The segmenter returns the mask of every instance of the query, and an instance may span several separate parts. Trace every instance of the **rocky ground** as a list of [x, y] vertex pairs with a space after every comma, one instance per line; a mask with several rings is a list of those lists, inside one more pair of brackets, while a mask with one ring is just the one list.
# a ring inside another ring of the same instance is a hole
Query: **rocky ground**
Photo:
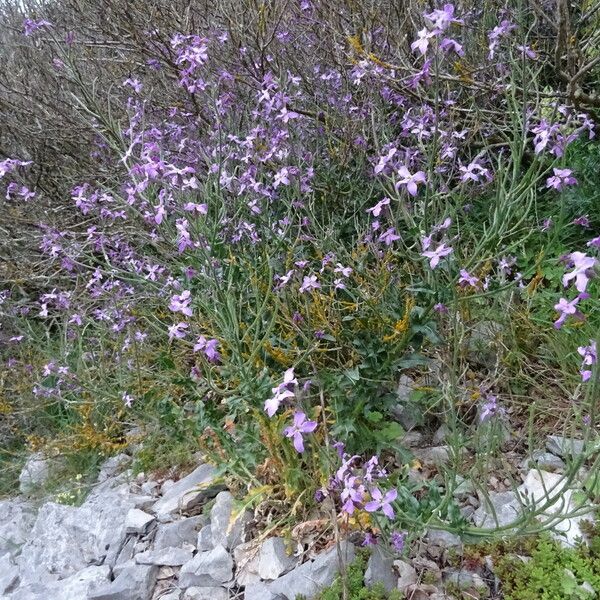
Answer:
[[[157, 481], [143, 475], [132, 476], [130, 456], [123, 454], [110, 459], [103, 465], [95, 487], [79, 507], [49, 502], [38, 505], [28, 497], [48, 474], [47, 460], [37, 454], [31, 457], [21, 476], [21, 497], [0, 501], [0, 600], [223, 600], [236, 598], [250, 600], [294, 600], [299, 593], [309, 599], [334, 580], [338, 570], [338, 549], [332, 546], [316, 555], [303, 553], [302, 543], [291, 557], [283, 538], [257, 536], [253, 513], [235, 509], [233, 496], [219, 483], [212, 465], [202, 464], [177, 481]], [[410, 600], [439, 600], [453, 598], [444, 589], [465, 589], [469, 598], [496, 597], [498, 583], [489, 564], [482, 569], [461, 569], [450, 565], [449, 554], [462, 554], [462, 540], [444, 531], [430, 531], [405, 560], [395, 559], [376, 546], [371, 556], [365, 578], [367, 584], [382, 580], [387, 589], [400, 588]], [[501, 525], [511, 524], [521, 508], [517, 492], [535, 501], [559, 488], [566, 455], [582, 451], [577, 442], [551, 436], [547, 441], [547, 450], [535, 453], [532, 461], [521, 462], [522, 485], [515, 493], [499, 478], [491, 482], [488, 502], [466, 481], [454, 491], [466, 516], [479, 526], [492, 526], [496, 518]], [[413, 453], [424, 466], [446, 461], [448, 450], [444, 445], [421, 447], [419, 435], [412, 435]], [[580, 534], [580, 516], [559, 524], [567, 544]], [[349, 561], [354, 556], [356, 548], [348, 540], [340, 549]], [[566, 493], [566, 502], [551, 510], [567, 510], [572, 500], [570, 491]]]

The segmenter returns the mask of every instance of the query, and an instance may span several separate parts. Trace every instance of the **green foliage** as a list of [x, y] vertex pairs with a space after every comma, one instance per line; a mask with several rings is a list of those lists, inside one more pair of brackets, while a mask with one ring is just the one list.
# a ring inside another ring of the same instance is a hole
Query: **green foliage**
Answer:
[[[364, 151], [347, 141], [355, 137], [354, 120], [318, 109], [317, 129], [298, 127], [287, 152], [301, 161], [294, 168], [305, 170], [304, 155], [314, 155], [314, 180], [301, 197], [307, 230], [297, 234], [298, 188], [284, 186], [256, 223], [263, 236], [261, 243], [240, 242], [230, 246], [228, 229], [245, 210], [222, 187], [216, 172], [203, 173], [202, 194], [208, 213], [194, 225], [194, 250], [176, 252], [178, 235], [172, 217], [163, 222], [159, 241], [144, 237], [146, 223], [141, 225], [139, 240], [129, 222], [122, 232], [148, 264], [165, 266], [168, 276], [191, 292], [193, 307], [187, 339], [167, 341], [166, 330], [179, 317], [168, 309], [168, 297], [176, 288], [151, 282], [142, 270], [115, 272], [107, 257], [77, 249], [76, 291], [89, 287], [88, 271], [97, 267], [108, 277], [102, 299], [78, 291], [70, 302], [92, 316], [105, 303], [111, 310], [75, 329], [59, 311], [41, 325], [31, 312], [14, 311], [11, 326], [26, 333], [10, 377], [0, 377], [0, 418], [8, 424], [0, 433], [0, 467], [14, 465], [0, 473], [0, 490], [14, 485], [19, 461], [28, 451], [40, 449], [67, 458], [66, 479], [93, 472], [98, 461], [130, 444], [137, 446], [134, 468], [145, 471], [188, 464], [197, 450], [228, 469], [230, 475], [283, 502], [292, 519], [308, 515], [315, 490], [326, 483], [336, 469], [329, 442], [342, 441], [348, 454], [380, 455], [398, 492], [394, 527], [417, 529], [432, 524], [462, 532], [468, 527], [450, 493], [436, 482], [414, 483], [408, 481], [410, 454], [400, 446], [404, 428], [397, 422], [398, 378], [402, 373], [422, 382], [435, 358], [440, 371], [405, 397], [407, 411], [419, 426], [448, 422], [456, 432], [448, 442], [452, 461], [437, 470], [457, 471], [464, 448], [476, 459], [470, 474], [485, 482], [504, 441], [501, 423], [480, 423], [476, 416], [486, 393], [494, 393], [517, 429], [539, 409], [557, 421], [581, 424], [588, 408], [583, 401], [566, 403], [567, 391], [580, 385], [578, 345], [585, 344], [600, 330], [598, 282], [590, 283], [590, 299], [580, 301], [587, 322], [572, 319], [558, 332], [551, 327], [565, 269], [557, 258], [585, 245], [600, 223], [597, 183], [600, 147], [583, 141], [572, 144], [564, 161], [574, 169], [580, 184], [559, 194], [546, 190], [545, 181], [556, 161], [548, 155], [530, 156], [528, 105], [514, 95], [529, 72], [515, 63], [492, 101], [501, 105], [499, 128], [487, 109], [480, 114], [470, 92], [462, 99], [466, 65], [457, 60], [453, 77], [438, 81], [430, 96], [437, 109], [443, 86], [461, 83], [451, 94], [457, 120], [434, 126], [435, 136], [417, 140], [429, 184], [413, 198], [407, 198], [388, 176], [371, 178], [372, 162], [397, 135], [398, 115], [388, 115], [367, 91], [364, 104], [372, 115]], [[264, 402], [291, 366], [301, 382], [293, 405], [319, 424], [300, 456], [283, 433], [293, 413], [289, 402], [271, 420], [265, 416]], [[472, 132], [459, 157], [462, 165], [477, 156], [494, 171], [490, 183], [448, 185], [456, 176], [439, 161], [439, 133], [449, 134], [455, 128]], [[439, 236], [438, 224], [452, 218], [447, 240], [453, 253], [432, 271], [422, 253], [427, 235]], [[366, 211], [384, 195], [393, 197], [383, 221], [401, 235], [396, 245], [379, 242]], [[305, 294], [296, 285], [273, 285], [302, 258], [319, 277], [319, 287]], [[107, 140], [122, 139], [123, 126], [105, 114], [99, 101], [93, 125]], [[210, 363], [194, 350], [192, 333], [216, 340], [221, 358]], [[460, 269], [468, 269], [482, 284], [471, 289], [458, 284]], [[161, 185], [151, 181], [145, 191], [149, 205], [157, 205]], [[334, 287], [337, 260], [350, 271], [345, 285]], [[358, 599], [378, 591], [362, 591], [362, 567], [353, 566]], [[42, 375], [50, 361], [69, 369], [62, 386], [56, 369]], [[141, 298], [133, 303], [120, 294], [124, 281]], [[586, 230], [571, 221], [588, 212], [593, 229]], [[547, 86], [534, 74], [530, 83], [533, 98]], [[236, 137], [238, 117], [219, 125]], [[509, 274], [498, 268], [502, 256], [515, 260]], [[373, 61], [356, 36], [353, 51]], [[474, 335], [485, 324], [494, 324], [493, 336]], [[283, 222], [295, 224], [287, 233], [272, 235]], [[547, 233], [539, 228], [546, 216], [555, 222]], [[591, 499], [598, 498], [597, 480], [587, 487]], [[122, 180], [103, 182], [103, 187], [123, 189]], [[490, 28], [497, 22], [491, 12], [481, 20]], [[110, 327], [112, 311], [125, 313]], [[500, 147], [488, 132], [501, 131]], [[65, 492], [67, 501], [78, 501], [78, 493]], [[271, 178], [271, 164], [258, 177]], [[351, 102], [364, 105], [359, 95]]]
[[[368, 551], [359, 552], [353, 563], [349, 565], [346, 573], [347, 581], [348, 600], [401, 600], [405, 597], [400, 591], [394, 590], [388, 593], [380, 582], [369, 588], [364, 586], [364, 576], [366, 569], [369, 555]], [[342, 600], [343, 596], [343, 586], [341, 577], [339, 575], [330, 587], [325, 589], [317, 596], [317, 600]], [[303, 600], [300, 596], [295, 600]]]
[[[497, 562], [497, 574], [501, 581], [505, 600], [586, 600], [597, 597], [593, 592], [588, 591], [589, 586], [594, 590], [600, 590], [600, 553], [597, 543], [590, 546], [581, 545], [575, 548], [564, 548], [549, 538], [542, 536], [533, 548], [530, 560], [525, 562], [513, 554], [508, 554], [499, 558]], [[582, 587], [587, 582], [588, 586]]]

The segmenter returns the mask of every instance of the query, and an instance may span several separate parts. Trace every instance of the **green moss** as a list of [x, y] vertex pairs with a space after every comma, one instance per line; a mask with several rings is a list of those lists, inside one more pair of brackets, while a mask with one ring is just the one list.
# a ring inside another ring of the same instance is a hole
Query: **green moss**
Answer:
[[591, 546], [581, 545], [575, 548], [564, 548], [547, 537], [541, 537], [533, 547], [530, 559], [526, 562], [513, 554], [507, 554], [498, 558], [496, 572], [502, 583], [503, 596], [505, 600], [586, 600], [599, 597], [592, 592], [581, 587], [585, 582], [595, 590], [600, 590], [600, 556], [598, 544], [593, 542]]
[[[401, 600], [405, 597], [398, 591], [387, 592], [381, 583], [368, 588], [364, 586], [364, 576], [366, 569], [369, 556], [369, 551], [361, 551], [347, 570], [348, 594], [348, 600]], [[339, 576], [330, 587], [323, 590], [319, 595], [316, 600], [342, 600], [342, 582]], [[299, 596], [296, 600], [302, 600]]]

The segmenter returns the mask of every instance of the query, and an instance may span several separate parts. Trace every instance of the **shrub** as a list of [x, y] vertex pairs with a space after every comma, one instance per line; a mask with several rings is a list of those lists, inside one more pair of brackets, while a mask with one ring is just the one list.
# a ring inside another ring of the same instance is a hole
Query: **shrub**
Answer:
[[[588, 197], [595, 155], [593, 120], [585, 110], [598, 100], [588, 88], [596, 69], [586, 14], [573, 14], [572, 41], [581, 41], [580, 54], [565, 48], [562, 21], [554, 43], [529, 7], [515, 1], [513, 21], [491, 3], [414, 12], [418, 33], [388, 4], [379, 8], [303, 1], [285, 10], [275, 2], [240, 11], [235, 1], [194, 13], [108, 0], [100, 13], [91, 3], [63, 1], [22, 15], [13, 6], [5, 36], [15, 52], [11, 65], [28, 67], [27, 78], [6, 80], [2, 93], [22, 112], [25, 92], [33, 92], [40, 121], [56, 113], [54, 128], [68, 134], [57, 151], [40, 152], [40, 139], [17, 122], [8, 133], [11, 156], [0, 162], [4, 200], [20, 257], [10, 263], [1, 295], [8, 375], [2, 379], [7, 447], [37, 446], [60, 454], [107, 455], [142, 437], [139, 469], [188, 460], [199, 449], [220, 465], [253, 502], [278, 503], [283, 528], [330, 504], [338, 529], [389, 539], [400, 552], [405, 540], [431, 526], [477, 535], [461, 515], [451, 493], [459, 472], [483, 483], [502, 458], [502, 431], [519, 427], [523, 446], [545, 429], [581, 435], [587, 450], [570, 463], [564, 479], [570, 488], [585, 461], [597, 471], [597, 334], [600, 322], [597, 278], [599, 239], [587, 230], [599, 220]], [[445, 484], [411, 482], [399, 411], [407, 408], [423, 426], [450, 425], [451, 456], [444, 471]], [[417, 383], [399, 403], [397, 384], [401, 374]], [[535, 511], [518, 522], [522, 530], [536, 529]]]

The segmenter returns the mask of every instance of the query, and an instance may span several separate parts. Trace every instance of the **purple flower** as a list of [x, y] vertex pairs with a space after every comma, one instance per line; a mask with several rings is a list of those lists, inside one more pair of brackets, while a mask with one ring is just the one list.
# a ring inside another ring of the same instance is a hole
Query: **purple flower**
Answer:
[[42, 376], [48, 376], [52, 374], [55, 370], [56, 366], [54, 362], [52, 361], [43, 366]]
[[22, 161], [15, 159], [8, 158], [3, 161], [0, 161], [0, 179], [4, 177], [6, 174], [11, 172], [15, 170], [20, 166], [27, 166], [33, 163], [30, 161]]
[[383, 233], [379, 236], [378, 241], [383, 242], [388, 246], [392, 244], [395, 241], [400, 239], [400, 236], [396, 234], [395, 228], [393, 227], [388, 229]]
[[381, 156], [377, 164], [374, 168], [374, 173], [377, 174], [381, 173], [385, 168], [387, 164], [396, 153], [398, 149], [394, 148], [391, 148], [386, 155]]
[[570, 315], [574, 315], [578, 314], [576, 306], [580, 299], [578, 295], [573, 301], [569, 301], [564, 298], [560, 298], [559, 302], [554, 306], [555, 310], [559, 312], [560, 314], [559, 318], [554, 322], [554, 326], [556, 329], [560, 329], [568, 317]]
[[136, 78], [127, 78], [123, 83], [123, 85], [126, 85], [131, 87], [136, 93], [140, 93], [142, 89], [143, 86], [141, 82]]
[[288, 167], [284, 167], [278, 171], [274, 176], [273, 187], [276, 188], [280, 185], [289, 185], [290, 183], [289, 174], [290, 176], [290, 170]]
[[337, 263], [336, 267], [334, 270], [335, 273], [341, 273], [344, 277], [348, 277], [352, 274], [353, 270], [351, 267], [344, 267], [341, 263]]
[[567, 256], [574, 268], [571, 272], [564, 275], [562, 280], [564, 287], [568, 286], [570, 281], [575, 279], [575, 287], [580, 293], [585, 292], [588, 283], [593, 273], [593, 270], [597, 262], [595, 258], [580, 252], [574, 252]]
[[500, 39], [507, 36], [512, 30], [516, 28], [516, 25], [505, 19], [506, 20], [502, 20], [500, 24], [492, 29], [488, 34], [489, 44], [488, 48], [489, 52], [488, 58], [493, 60], [495, 51], [499, 44]]
[[480, 422], [483, 422], [498, 414], [502, 413], [502, 409], [497, 405], [497, 397], [493, 395], [488, 395], [484, 403], [481, 408], [480, 417]]
[[362, 505], [366, 491], [364, 486], [356, 476], [351, 475], [346, 477], [342, 480], [344, 487], [340, 495], [340, 499], [343, 501], [342, 510], [348, 514], [353, 514], [354, 510]]
[[373, 534], [369, 532], [366, 532], [363, 541], [361, 545], [364, 547], [369, 547], [374, 546], [378, 544], [378, 538]]
[[373, 512], [380, 510], [390, 519], [394, 519], [394, 512], [391, 503], [397, 498], [397, 490], [393, 489], [388, 491], [385, 495], [377, 488], [373, 488], [370, 493], [372, 498], [370, 502], [366, 503], [364, 509], [368, 512]]
[[422, 247], [423, 251], [429, 250], [430, 247], [432, 242], [433, 237], [433, 233], [430, 234], [430, 235], [422, 237]]
[[390, 538], [390, 542], [395, 551], [399, 553], [403, 551], [405, 543], [406, 533], [396, 531], [391, 534]]
[[25, 36], [29, 36], [40, 29], [47, 27], [52, 27], [52, 23], [46, 20], [42, 20], [36, 21], [26, 18], [23, 23], [23, 32]]
[[479, 280], [478, 278], [469, 274], [465, 269], [460, 269], [460, 277], [457, 283], [462, 287], [470, 286], [473, 287], [477, 287]]
[[597, 346], [596, 341], [590, 339], [590, 345], [578, 347], [578, 353], [582, 356], [583, 362], [583, 367], [580, 372], [582, 377], [582, 381], [585, 382], [591, 378], [592, 374], [592, 370], [585, 367], [591, 367], [597, 363]]
[[293, 438], [293, 444], [298, 453], [302, 453], [304, 450], [304, 445], [303, 434], [312, 433], [317, 427], [317, 421], [307, 421], [305, 413], [301, 412], [295, 412], [293, 419], [293, 425], [284, 429], [284, 435], [289, 438]]
[[325, 488], [320, 488], [314, 493], [314, 498], [317, 503], [322, 503], [328, 495], [328, 490]]
[[185, 290], [179, 295], [174, 295], [171, 299], [169, 306], [169, 309], [173, 312], [180, 312], [188, 316], [192, 316], [192, 310], [189, 305], [191, 301], [191, 294], [189, 290]]
[[434, 228], [436, 232], [440, 231], [444, 231], [450, 228], [451, 224], [452, 224], [452, 220], [450, 217], [446, 217], [442, 223], [438, 225], [437, 224]]
[[418, 51], [422, 56], [426, 53], [428, 48], [430, 39], [434, 37], [436, 33], [431, 32], [424, 28], [418, 32], [418, 38], [411, 45], [411, 49], [413, 52]]
[[379, 217], [384, 207], [389, 205], [390, 203], [390, 199], [386, 197], [387, 198], [384, 198], [375, 205], [372, 207], [366, 210], [367, 213], [371, 213], [374, 217]]
[[460, 181], [464, 183], [469, 181], [480, 182], [480, 178], [483, 177], [489, 181], [491, 177], [489, 170], [483, 166], [478, 159], [476, 159], [466, 166], [460, 166], [459, 170], [461, 173]]
[[548, 178], [546, 182], [546, 187], [560, 191], [567, 186], [576, 185], [577, 181], [572, 175], [572, 169], [561, 169], [553, 168], [554, 175]]
[[509, 275], [512, 269], [516, 262], [516, 257], [511, 256], [509, 257], [502, 257], [498, 264], [500, 271], [505, 275]]
[[594, 247], [598, 249], [600, 249], [600, 236], [598, 236], [589, 241], [586, 245], [589, 247]]
[[68, 322], [70, 323], [68, 324], [74, 324], [80, 326], [82, 325], [82, 320], [80, 315], [75, 313], [70, 318]]
[[343, 458], [344, 450], [345, 446], [343, 442], [335, 442], [332, 446], [336, 451], [337, 454], [339, 458]]
[[363, 468], [364, 472], [364, 481], [371, 483], [376, 479], [381, 479], [387, 476], [387, 472], [379, 466], [379, 460], [378, 456], [372, 456], [365, 464]]
[[178, 243], [178, 252], [182, 253], [188, 248], [193, 248], [194, 244], [191, 239], [190, 234], [188, 230], [189, 226], [189, 222], [185, 219], [176, 219], [176, 228], [178, 232], [177, 245]]
[[207, 340], [204, 336], [200, 336], [197, 341], [193, 348], [193, 352], [203, 351], [206, 357], [209, 362], [218, 362], [221, 358], [220, 354], [217, 349], [218, 343], [218, 339], [213, 339]]
[[535, 154], [538, 154], [546, 150], [558, 157], [563, 156], [565, 146], [572, 140], [564, 136], [560, 133], [560, 124], [556, 123], [552, 124], [543, 119], [538, 126], [532, 128], [531, 132], [535, 134], [533, 141]]
[[454, 51], [458, 56], [464, 56], [464, 51], [463, 46], [453, 39], [449, 38], [444, 38], [440, 44], [441, 49], [446, 52]]
[[194, 212], [205, 215], [208, 213], [208, 205], [203, 203], [204, 204], [199, 204], [191, 202], [187, 202], [182, 208], [187, 212]]
[[588, 215], [583, 215], [574, 219], [572, 223], [576, 225], [578, 225], [585, 228], [589, 228], [590, 227], [590, 223]]
[[294, 397], [294, 392], [289, 389], [298, 384], [298, 382], [294, 375], [294, 369], [293, 367], [286, 370], [284, 374], [283, 382], [272, 389], [273, 396], [269, 399], [265, 401], [264, 409], [271, 418], [277, 411], [281, 402], [287, 398]]
[[454, 14], [455, 8], [453, 4], [448, 3], [443, 6], [443, 9], [436, 9], [428, 14], [424, 14], [424, 16], [436, 30], [443, 31], [447, 29], [452, 23], [463, 23], [462, 19], [455, 19]]
[[297, 113], [292, 111], [288, 111], [286, 107], [284, 106], [283, 106], [280, 112], [277, 116], [277, 118], [282, 120], [282, 122], [287, 124], [288, 123], [290, 119], [295, 119], [300, 117], [301, 116]]
[[184, 338], [187, 334], [186, 330], [190, 327], [186, 322], [181, 322], [176, 324], [171, 325], [168, 329], [169, 336], [169, 340], [173, 340], [175, 338], [180, 339]]
[[294, 275], [295, 271], [293, 269], [289, 271], [284, 275], [275, 275], [275, 278], [278, 282], [275, 288], [277, 290], [281, 289], [282, 288], [289, 282], [293, 275]]
[[445, 243], [441, 243], [435, 250], [426, 250], [420, 255], [430, 259], [429, 263], [431, 269], [435, 269], [439, 263], [442, 258], [450, 254], [454, 250], [450, 247], [446, 247]]
[[[428, 59], [424, 61], [421, 71], [416, 72], [408, 81], [408, 87], [413, 88], [417, 88], [423, 80], [427, 85], [431, 82], [430, 76], [430, 72], [432, 63], [432, 59]], [[417, 125], [413, 131], [414, 134], [418, 132], [422, 135], [427, 134], [423, 123], [422, 122]]]
[[304, 276], [302, 285], [300, 286], [299, 291], [300, 293], [309, 292], [321, 288], [321, 286], [317, 279], [317, 275], [312, 275], [310, 276]]
[[335, 259], [335, 254], [330, 252], [325, 255], [321, 261], [321, 266], [320, 272], [321, 274], [324, 270], [326, 265], [327, 265]]
[[397, 190], [401, 186], [405, 186], [409, 194], [414, 197], [417, 193], [418, 189], [418, 183], [426, 183], [426, 176], [423, 171], [419, 171], [413, 174], [411, 174], [407, 167], [403, 165], [398, 169], [397, 173], [400, 178], [395, 187]]
[[550, 230], [553, 226], [553, 222], [551, 218], [547, 218], [543, 220], [542, 225], [540, 229], [545, 232]]
[[533, 60], [537, 58], [538, 54], [527, 45], [517, 45], [517, 49], [522, 52], [524, 56]]
[[133, 403], [134, 399], [131, 395], [126, 392], [123, 392], [122, 396], [122, 400], [124, 404], [127, 408], [131, 408], [131, 407]]
[[433, 309], [437, 312], [441, 314], [444, 314], [449, 312], [447, 306], [442, 303], [438, 303], [434, 305]]

